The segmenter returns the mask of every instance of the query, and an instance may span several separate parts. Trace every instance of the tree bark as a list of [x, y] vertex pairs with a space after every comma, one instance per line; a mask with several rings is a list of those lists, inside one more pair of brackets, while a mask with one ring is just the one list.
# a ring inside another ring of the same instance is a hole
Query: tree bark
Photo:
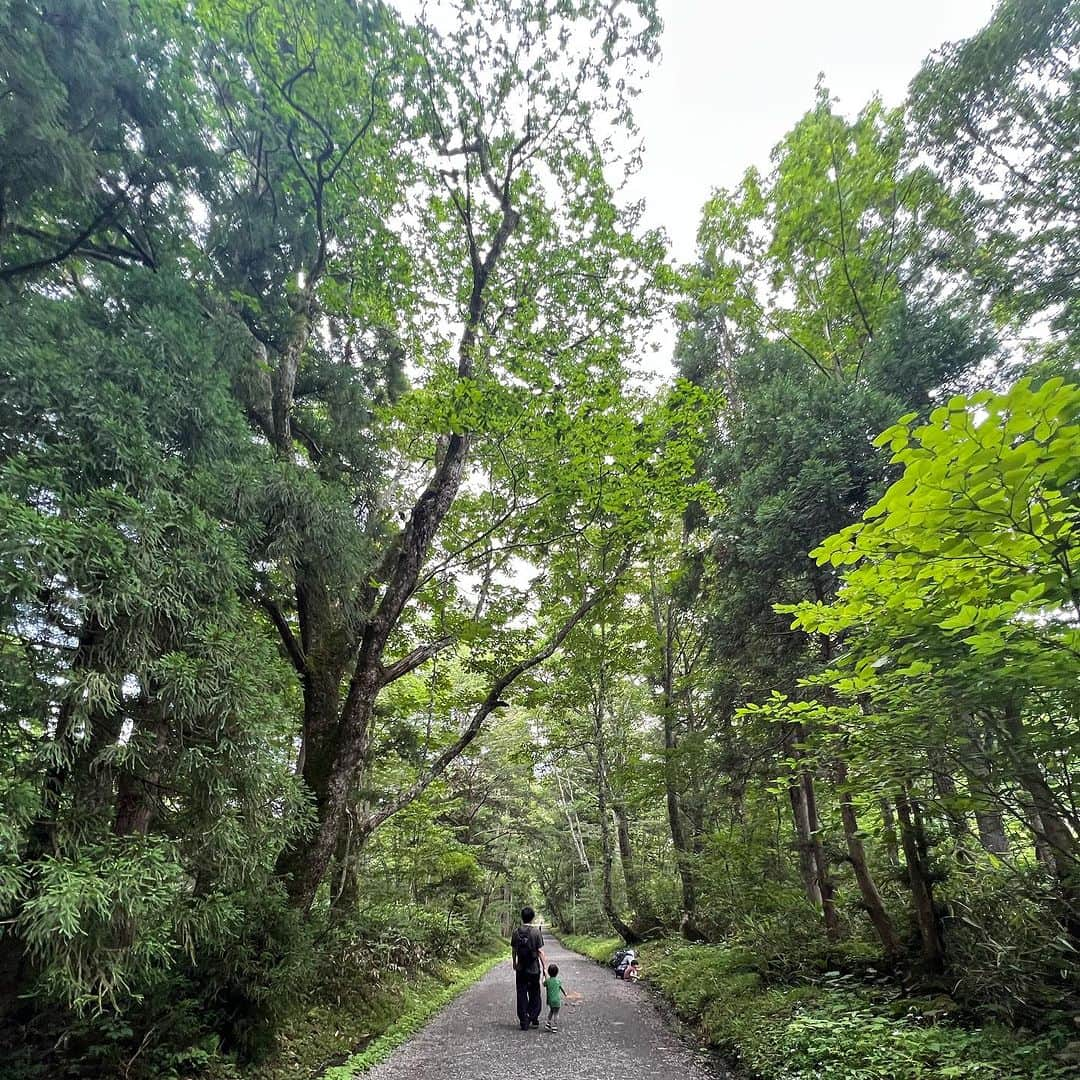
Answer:
[[604, 626], [601, 620], [600, 646], [602, 654], [600, 660], [597, 683], [594, 689], [592, 706], [593, 736], [595, 755], [595, 774], [601, 846], [602, 895], [601, 902], [604, 913], [611, 925], [627, 944], [637, 943], [640, 939], [633, 929], [619, 916], [615, 906], [613, 894], [613, 848], [611, 834], [611, 823], [607, 796], [608, 772], [605, 726], [607, 707], [606, 641]]
[[1030, 797], [1026, 793], [1023, 802], [1023, 815], [1033, 838], [1033, 845], [1037, 861], [1051, 872], [1055, 870], [1053, 854], [1045, 838], [1045, 833], [1041, 819]]
[[[375, 577], [382, 589], [371, 596], [373, 612], [350, 650], [351, 676], [341, 709], [305, 708], [302, 777], [313, 798], [316, 820], [313, 836], [297, 839], [281, 853], [276, 868], [294, 906], [308, 912], [333, 856], [356, 772], [370, 753], [375, 700], [388, 679], [382, 663], [385, 647], [414, 591], [433, 540], [460, 489], [471, 445], [470, 435], [452, 431], [441, 444], [433, 474], [386, 553]], [[482, 136], [471, 150], [486, 183], [499, 199], [498, 217], [485, 252], [475, 232], [477, 221], [470, 216], [464, 220], [469, 246], [471, 282], [468, 304], [457, 352], [457, 378], [463, 381], [473, 377], [475, 352], [483, 324], [489, 282], [520, 219], [511, 201], [511, 172], [500, 185], [492, 175]], [[291, 399], [300, 357], [311, 331], [314, 285], [325, 267], [326, 235], [320, 231], [319, 254], [302, 294], [293, 304], [293, 321], [280, 348], [272, 384], [271, 438], [283, 453], [292, 453]], [[286, 626], [275, 620], [284, 642], [296, 662], [300, 660]], [[309, 659], [302, 674], [306, 694], [311, 678], [323, 677]], [[298, 613], [304, 634], [303, 581], [297, 588]], [[368, 819], [368, 834], [390, 814]], [[461, 748], [477, 733], [473, 730]]]
[[896, 822], [891, 803], [887, 798], [882, 798], [880, 802], [884, 841], [887, 859], [892, 866], [898, 868], [900, 864], [899, 851], [899, 840], [896, 829]]
[[959, 861], [970, 861], [969, 853], [966, 849], [970, 836], [969, 822], [964, 814], [956, 809], [956, 804], [959, 794], [955, 778], [940, 759], [941, 754], [931, 753], [931, 766], [934, 788], [941, 801], [942, 806], [954, 844], [954, 853]]
[[962, 761], [971, 791], [977, 802], [974, 813], [980, 843], [984, 850], [995, 855], [1007, 854], [1009, 850], [1009, 840], [1005, 830], [1003, 813], [995, 779], [991, 770], [991, 760], [986, 750], [985, 739], [979, 737], [975, 729], [975, 717], [971, 716], [972, 733], [970, 745], [963, 755]]
[[896, 803], [897, 814], [916, 919], [920, 934], [923, 962], [928, 971], [936, 973], [944, 969], [945, 950], [934, 902], [932, 883], [928, 867], [928, 849], [925, 835], [921, 827], [916, 825], [914, 810], [906, 789], [897, 795]]
[[886, 955], [890, 961], [895, 961], [902, 951], [902, 945], [882, 900], [866, 861], [864, 845], [859, 833], [857, 816], [848, 779], [846, 762], [837, 761], [837, 780], [839, 788], [841, 814], [849, 856], [864, 905], [881, 942]]
[[1057, 880], [1065, 910], [1065, 927], [1073, 942], [1080, 942], [1080, 847], [1067, 811], [1059, 802], [1046, 780], [1022, 721], [1019, 705], [1011, 703], [1004, 710], [1003, 725], [1007, 736], [1006, 750], [1013, 763], [1018, 780], [1029, 796], [1042, 828], [1042, 838], [1047, 847], [1051, 867]]
[[812, 775], [805, 769], [801, 777], [806, 795], [806, 808], [812, 831], [812, 848], [814, 859], [814, 864], [822, 898], [822, 911], [827, 937], [834, 941], [839, 938], [841, 930], [839, 916], [835, 901], [835, 887], [830, 874], [827, 859], [821, 839], [821, 826], [816, 805], [816, 794]]
[[673, 613], [670, 600], [663, 611], [657, 585], [654, 580], [651, 586], [654, 623], [660, 644], [661, 678], [661, 710], [664, 727], [664, 778], [666, 811], [681, 887], [683, 909], [680, 921], [680, 932], [689, 940], [705, 940], [696, 923], [697, 894], [694, 853], [686, 835], [683, 818], [678, 780], [677, 761], [678, 739], [676, 728]]
[[627, 900], [633, 916], [632, 922], [635, 932], [640, 937], [659, 929], [660, 925], [645, 894], [642, 879], [633, 848], [628, 817], [624, 803], [620, 800], [612, 797], [612, 809], [615, 817], [618, 844]]
[[792, 809], [799, 859], [800, 874], [808, 900], [822, 912], [826, 933], [831, 941], [839, 936], [840, 926], [835, 901], [835, 892], [820, 835], [820, 826], [816, 806], [816, 795], [811, 774], [800, 765], [801, 755], [795, 745], [805, 737], [800, 725], [788, 725], [784, 738], [785, 747], [797, 764], [788, 786], [788, 793]]
[[822, 894], [817, 874], [813, 850], [813, 831], [806, 803], [806, 795], [801, 776], [795, 775], [788, 784], [788, 791], [796, 837], [800, 876], [807, 899], [812, 905], [820, 910], [822, 906]]

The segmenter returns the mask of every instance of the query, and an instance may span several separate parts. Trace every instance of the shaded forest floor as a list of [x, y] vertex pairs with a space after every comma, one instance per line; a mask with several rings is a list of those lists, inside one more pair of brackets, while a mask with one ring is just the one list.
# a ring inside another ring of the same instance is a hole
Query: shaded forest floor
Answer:
[[[1076, 1076], [1080, 1063], [1080, 1024], [1060, 1025], [1041, 1033], [994, 1024], [971, 1024], [958, 1015], [955, 1004], [945, 993], [920, 996], [867, 967], [860, 972], [835, 970], [787, 981], [765, 979], [754, 956], [726, 946], [689, 944], [678, 938], [644, 944], [639, 953], [645, 977], [674, 1007], [680, 1018], [691, 1026], [705, 1044], [723, 1054], [756, 1080], [1026, 1080], [1051, 1080]], [[618, 938], [564, 936], [563, 944], [604, 964], [622, 943]]]
[[425, 971], [380, 973], [358, 972], [354, 989], [314, 1003], [308, 1011], [296, 1017], [279, 1037], [277, 1050], [268, 1062], [235, 1074], [247, 1080], [343, 1080], [376, 1064], [421, 1027], [438, 1010], [485, 975], [505, 955], [504, 947], [495, 952], [486, 951], [476, 956], [458, 955], [453, 964], [441, 964]]

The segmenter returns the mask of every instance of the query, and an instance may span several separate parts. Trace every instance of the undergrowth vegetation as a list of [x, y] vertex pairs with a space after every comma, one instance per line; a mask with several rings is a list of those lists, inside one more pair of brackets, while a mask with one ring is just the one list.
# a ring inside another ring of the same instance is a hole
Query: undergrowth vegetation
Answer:
[[[948, 996], [913, 996], [884, 976], [874, 978], [873, 973], [818, 969], [808, 963], [782, 977], [759, 955], [744, 946], [702, 945], [667, 939], [640, 946], [641, 966], [648, 984], [665, 996], [701, 1039], [748, 1075], [763, 1080], [1002, 1080], [1060, 1080], [1075, 1075], [1078, 1061], [1067, 1049], [1075, 1026], [1070, 1017], [1061, 1017], [1041, 1036], [1002, 1025], [976, 1023], [961, 1014]], [[565, 936], [565, 945], [605, 963], [622, 940]]]

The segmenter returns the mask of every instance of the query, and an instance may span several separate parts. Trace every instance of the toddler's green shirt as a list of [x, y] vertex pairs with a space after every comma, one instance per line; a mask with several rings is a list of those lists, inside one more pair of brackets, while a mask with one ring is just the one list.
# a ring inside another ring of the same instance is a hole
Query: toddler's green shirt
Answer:
[[547, 991], [547, 1002], [549, 1007], [556, 1008], [561, 1007], [563, 992], [562, 984], [558, 977], [549, 976], [543, 981]]

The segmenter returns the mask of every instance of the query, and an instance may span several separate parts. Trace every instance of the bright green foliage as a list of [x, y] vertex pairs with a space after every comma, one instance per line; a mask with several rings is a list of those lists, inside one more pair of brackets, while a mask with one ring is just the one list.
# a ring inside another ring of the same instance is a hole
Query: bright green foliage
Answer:
[[[883, 433], [878, 444], [890, 446], [904, 473], [866, 514], [866, 520], [830, 538], [814, 553], [821, 562], [853, 566], [833, 607], [800, 609], [799, 624], [815, 632], [861, 631], [855, 641], [869, 679], [885, 667], [914, 680], [934, 675], [945, 653], [949, 670], [939, 673], [947, 680], [955, 678], [955, 662], [983, 669], [981, 695], [1028, 691], [1075, 692], [1075, 668], [1080, 639], [1080, 536], [1077, 532], [1077, 494], [1080, 471], [1080, 388], [1053, 378], [1037, 388], [1024, 379], [1002, 395], [984, 391], [969, 398], [954, 397], [921, 425], [911, 415]], [[868, 651], [884, 647], [889, 651], [871, 657]], [[852, 689], [862, 688], [857, 673]]]
[[912, 84], [913, 143], [934, 153], [944, 164], [964, 203], [964, 225], [950, 238], [956, 257], [968, 266], [994, 298], [1000, 317], [1021, 322], [1042, 312], [1052, 314], [1066, 340], [1065, 361], [1074, 364], [1077, 321], [1075, 290], [1080, 182], [1075, 148], [1080, 140], [1080, 112], [1077, 101], [1076, 67], [1080, 40], [1080, 9], [1074, 0], [1004, 0], [984, 28], [967, 40], [945, 45], [928, 59]]
[[[389, 1026], [398, 997], [418, 1010], [343, 1068], [361, 1067], [401, 1039], [446, 995], [439, 958], [489, 955], [526, 901], [568, 929], [713, 942], [647, 948], [647, 970], [709, 1037], [765, 1076], [1058, 1076], [1059, 1027], [1077, 1007], [1080, 833], [1076, 810], [1080, 388], [1044, 373], [1071, 363], [1075, 246], [1075, 3], [1005, 0], [986, 31], [928, 60], [908, 112], [874, 100], [848, 119], [824, 91], [775, 150], [771, 167], [705, 206], [698, 263], [677, 276], [621, 184], [636, 161], [631, 105], [661, 30], [653, 0], [452, 0], [410, 20], [379, 0], [150, 0], [134, 3], [0, 4], [0, 1022], [15, 1076], [266, 1077], [307, 1073]], [[1005, 391], [986, 314], [1015, 325], [1048, 312], [1042, 366]], [[632, 365], [681, 286], [679, 379], [652, 393]], [[1040, 1027], [1013, 1048], [987, 1017]]]
[[899, 110], [888, 111], [875, 99], [851, 122], [834, 112], [827, 90], [819, 86], [817, 104], [773, 150], [774, 169], [766, 178], [751, 169], [735, 192], [717, 191], [706, 206], [699, 232], [700, 266], [691, 279], [694, 298], [702, 306], [720, 305], [733, 338], [745, 347], [761, 336], [785, 340], [822, 373], [837, 378], [858, 377], [870, 347], [899, 301], [914, 298], [916, 286], [930, 266], [932, 236], [950, 211], [939, 181], [929, 169], [911, 162], [905, 148], [904, 114]]

